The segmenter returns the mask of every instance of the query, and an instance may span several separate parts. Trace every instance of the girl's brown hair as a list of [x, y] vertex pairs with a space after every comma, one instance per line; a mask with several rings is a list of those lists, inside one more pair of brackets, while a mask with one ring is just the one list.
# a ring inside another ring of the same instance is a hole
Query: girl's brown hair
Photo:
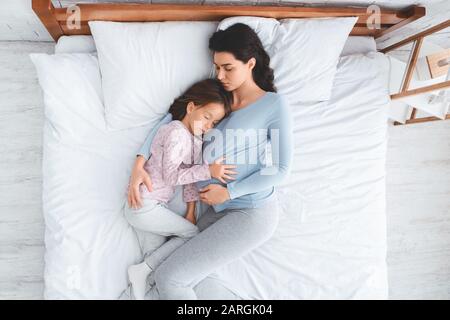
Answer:
[[207, 79], [198, 82], [193, 85], [183, 94], [174, 100], [169, 109], [169, 113], [172, 113], [172, 120], [182, 120], [185, 116], [188, 103], [192, 102], [196, 105], [203, 106], [209, 103], [219, 103], [224, 105], [225, 113], [225, 117], [231, 113], [231, 106], [233, 102], [233, 98], [232, 94], [224, 89], [220, 81], [216, 79]]

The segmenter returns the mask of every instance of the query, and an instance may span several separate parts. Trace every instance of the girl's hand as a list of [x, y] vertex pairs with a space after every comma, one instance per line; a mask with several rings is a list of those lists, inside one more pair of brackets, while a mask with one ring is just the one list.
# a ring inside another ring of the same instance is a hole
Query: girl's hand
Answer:
[[228, 183], [224, 180], [226, 179], [230, 180], [234, 180], [236, 179], [228, 175], [233, 175], [237, 174], [237, 172], [230, 170], [235, 168], [238, 167], [234, 165], [230, 165], [222, 164], [223, 160], [224, 162], [224, 157], [220, 157], [220, 158], [214, 161], [214, 163], [209, 165], [210, 175], [214, 178], [220, 181], [225, 184]]
[[193, 224], [194, 224], [195, 226], [196, 222], [195, 214], [186, 214], [185, 218]]
[[187, 203], [187, 207], [186, 211], [185, 218], [193, 224], [195, 225], [196, 224], [195, 209], [196, 202], [195, 201], [193, 202], [189, 202]]
[[130, 208], [136, 209], [141, 208], [142, 204], [140, 194], [139, 187], [143, 182], [151, 193], [152, 189], [152, 185], [150, 177], [148, 173], [144, 169], [144, 165], [146, 161], [143, 156], [138, 156], [135, 162], [130, 179], [128, 191], [128, 204]]
[[220, 204], [230, 199], [230, 196], [228, 191], [227, 188], [217, 184], [210, 184], [204, 188], [200, 189], [199, 192], [200, 200], [205, 203], [209, 205], [213, 205]]

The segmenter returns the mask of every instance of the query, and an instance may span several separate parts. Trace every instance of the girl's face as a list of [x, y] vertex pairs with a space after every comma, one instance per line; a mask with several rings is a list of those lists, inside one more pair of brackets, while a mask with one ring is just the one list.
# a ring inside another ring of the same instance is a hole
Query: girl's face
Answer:
[[256, 62], [256, 58], [250, 58], [248, 62], [244, 63], [241, 61], [236, 59], [232, 53], [226, 52], [214, 52], [214, 63], [215, 65], [217, 78], [222, 84], [227, 91], [232, 91], [238, 88], [245, 82], [253, 78], [252, 74], [252, 70], [254, 67]]
[[209, 103], [202, 106], [196, 106], [193, 102], [189, 102], [187, 106], [187, 112], [185, 117], [183, 121], [188, 128], [190, 132], [197, 136], [199, 136], [211, 129], [221, 121], [225, 115], [225, 110], [223, 104], [217, 103]]

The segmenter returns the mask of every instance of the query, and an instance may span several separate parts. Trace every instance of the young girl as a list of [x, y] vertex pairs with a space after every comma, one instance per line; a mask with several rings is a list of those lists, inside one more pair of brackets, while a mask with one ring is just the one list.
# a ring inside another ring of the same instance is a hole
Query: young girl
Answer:
[[[143, 168], [151, 175], [152, 190], [148, 192], [145, 188], [141, 189], [144, 205], [136, 210], [125, 205], [125, 216], [128, 221], [135, 229], [145, 256], [144, 262], [129, 267], [128, 272], [129, 279], [133, 293], [136, 299], [143, 299], [145, 294], [146, 280], [150, 273], [175, 250], [199, 232], [195, 220], [195, 201], [199, 200], [196, 182], [213, 178], [224, 181], [224, 179], [235, 180], [230, 176], [237, 173], [231, 170], [237, 166], [222, 164], [218, 161], [209, 165], [202, 162], [202, 135], [213, 127], [231, 112], [232, 97], [231, 93], [227, 92], [219, 81], [214, 79], [208, 79], [199, 82], [190, 87], [185, 93], [174, 101], [169, 110], [172, 116], [173, 121], [163, 126], [157, 131], [150, 148], [152, 155]], [[184, 217], [168, 209], [167, 204], [174, 196], [176, 185], [183, 185], [183, 199], [187, 204], [187, 210]], [[167, 243], [165, 237], [172, 237]]]

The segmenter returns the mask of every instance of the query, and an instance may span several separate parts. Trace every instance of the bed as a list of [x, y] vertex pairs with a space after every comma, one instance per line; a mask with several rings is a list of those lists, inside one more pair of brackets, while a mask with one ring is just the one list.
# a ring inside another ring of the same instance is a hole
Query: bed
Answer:
[[[388, 84], [389, 64], [385, 56], [377, 51], [374, 39], [370, 36], [350, 36], [347, 41], [339, 59], [329, 100], [291, 106], [294, 118], [294, 165], [289, 179], [278, 188], [278, 196], [282, 209], [279, 226], [271, 239], [247, 255], [217, 270], [197, 285], [195, 289], [200, 299], [388, 299], [386, 252], [385, 170], [387, 134], [387, 113], [390, 102]], [[126, 270], [129, 264], [139, 261], [141, 254], [135, 233], [123, 217], [127, 184], [136, 153], [151, 128], [151, 124], [118, 131], [106, 131], [99, 75], [89, 75], [89, 70], [95, 70], [95, 43], [90, 35], [60, 36], [54, 51], [59, 54], [92, 54], [92, 65], [79, 66], [86, 73], [84, 82], [78, 84], [93, 92], [98, 101], [82, 101], [84, 97], [70, 96], [70, 89], [62, 86], [60, 95], [69, 95], [73, 104], [58, 110], [46, 107], [43, 146], [43, 209], [46, 226], [45, 241], [45, 299], [128, 299]], [[66, 74], [78, 71], [68, 68]], [[158, 299], [154, 295], [147, 299]]]

